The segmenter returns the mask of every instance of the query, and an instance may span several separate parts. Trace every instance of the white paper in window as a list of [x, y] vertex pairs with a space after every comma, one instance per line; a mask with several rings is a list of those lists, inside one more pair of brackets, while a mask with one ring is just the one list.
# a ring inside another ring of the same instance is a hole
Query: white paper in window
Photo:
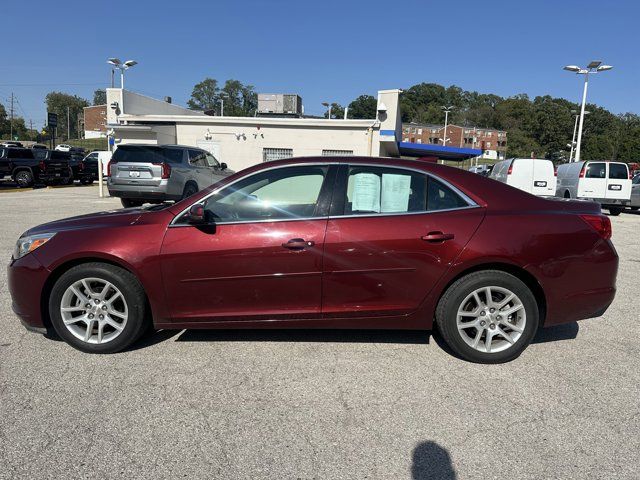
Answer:
[[382, 174], [382, 181], [381, 212], [407, 212], [409, 200], [411, 176], [398, 174]]
[[380, 212], [380, 177], [371, 173], [359, 173], [354, 176], [352, 203], [352, 211], [369, 212]]

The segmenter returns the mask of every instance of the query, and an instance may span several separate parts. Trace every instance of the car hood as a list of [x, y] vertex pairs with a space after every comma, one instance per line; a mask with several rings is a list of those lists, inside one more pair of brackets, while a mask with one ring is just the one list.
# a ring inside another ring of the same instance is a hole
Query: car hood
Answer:
[[72, 230], [90, 229], [95, 228], [134, 225], [140, 222], [142, 218], [152, 214], [154, 212], [141, 208], [130, 208], [128, 209], [120, 209], [101, 212], [77, 216], [46, 223], [32, 228], [22, 235], [29, 235], [43, 233], [48, 233]]

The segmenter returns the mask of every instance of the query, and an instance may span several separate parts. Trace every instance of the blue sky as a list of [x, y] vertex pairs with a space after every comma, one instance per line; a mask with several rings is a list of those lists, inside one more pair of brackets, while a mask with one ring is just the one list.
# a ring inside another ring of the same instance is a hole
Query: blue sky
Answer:
[[582, 85], [579, 78], [561, 69], [565, 64], [585, 64], [593, 58], [615, 66], [614, 70], [595, 76], [590, 84], [589, 100], [616, 112], [640, 112], [640, 42], [638, 38], [639, 1], [635, 0], [615, 1], [578, 0], [532, 1], [332, 1], [209, 1], [151, 2], [131, 0], [127, 2], [7, 2], [3, 7], [3, 45], [0, 63], [0, 99], [4, 104], [13, 91], [18, 99], [17, 113], [41, 126], [45, 118], [44, 95], [54, 89], [90, 98], [94, 89], [107, 85], [111, 75], [105, 59], [112, 56], [140, 62], [126, 76], [126, 88], [157, 97], [172, 96], [175, 103], [185, 104], [195, 83], [208, 76], [223, 81], [231, 77], [255, 85], [257, 92], [300, 93], [307, 113], [322, 113], [322, 100], [347, 104], [359, 94], [375, 94], [378, 89], [407, 87], [420, 82], [432, 82], [506, 96], [525, 92], [532, 97], [546, 94], [579, 101]]

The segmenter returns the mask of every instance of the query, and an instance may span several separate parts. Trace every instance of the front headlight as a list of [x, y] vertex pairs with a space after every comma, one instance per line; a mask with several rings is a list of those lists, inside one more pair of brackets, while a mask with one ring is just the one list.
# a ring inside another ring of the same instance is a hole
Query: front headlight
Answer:
[[13, 254], [13, 258], [16, 260], [33, 251], [39, 247], [43, 245], [56, 235], [54, 233], [42, 233], [44, 234], [27, 235], [19, 238], [16, 244]]

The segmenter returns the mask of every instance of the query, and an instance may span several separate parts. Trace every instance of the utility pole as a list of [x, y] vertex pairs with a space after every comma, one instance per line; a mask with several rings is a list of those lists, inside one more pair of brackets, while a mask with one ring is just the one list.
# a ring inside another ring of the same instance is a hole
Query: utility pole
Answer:
[[67, 140], [69, 140], [70, 136], [70, 108], [68, 104], [67, 106]]
[[12, 91], [11, 95], [10, 110], [10, 140], [13, 140], [13, 128], [14, 108], [14, 95]]

